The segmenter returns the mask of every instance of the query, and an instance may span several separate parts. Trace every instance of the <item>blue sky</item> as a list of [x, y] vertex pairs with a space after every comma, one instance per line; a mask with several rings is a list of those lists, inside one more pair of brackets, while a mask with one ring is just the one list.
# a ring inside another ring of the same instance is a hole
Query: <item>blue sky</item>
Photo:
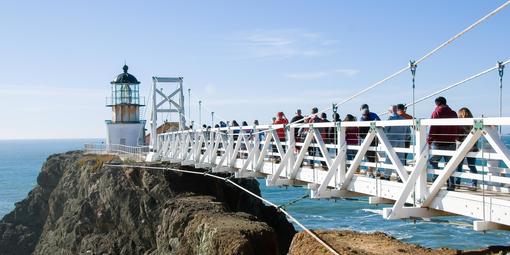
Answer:
[[[2, 3], [0, 10], [0, 104], [3, 122], [0, 129], [0, 139], [105, 137], [104, 119], [110, 119], [110, 110], [104, 106], [112, 78], [121, 72], [125, 59], [130, 67], [129, 71], [141, 81], [141, 93], [148, 96], [152, 76], [184, 76], [184, 87], [192, 89], [192, 118], [197, 119], [198, 98], [204, 101], [203, 119], [209, 120], [209, 111], [215, 111], [217, 118], [268, 122], [277, 111], [284, 111], [290, 118], [297, 107], [308, 113], [312, 106], [324, 108], [355, 93], [407, 64], [410, 59], [416, 59], [504, 2], [500, 1], [433, 1], [160, 1], [14, 1]], [[496, 61], [510, 59], [509, 42], [510, 7], [420, 65], [417, 71], [417, 98], [494, 65]], [[475, 115], [497, 116], [498, 74], [493, 73], [444, 94], [453, 108], [470, 107]], [[357, 113], [361, 103], [369, 103], [375, 112], [384, 112], [390, 104], [411, 101], [410, 73], [406, 73], [340, 108], [340, 114]], [[417, 105], [417, 117], [428, 117], [433, 108], [433, 100]], [[510, 102], [504, 106], [505, 115], [510, 114]], [[176, 117], [161, 116], [175, 121]]]

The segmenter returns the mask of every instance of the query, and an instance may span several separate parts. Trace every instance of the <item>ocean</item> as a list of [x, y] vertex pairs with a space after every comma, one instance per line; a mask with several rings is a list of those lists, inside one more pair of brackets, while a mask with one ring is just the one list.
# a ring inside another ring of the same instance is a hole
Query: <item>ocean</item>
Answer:
[[[400, 220], [385, 221], [380, 215], [369, 212], [389, 205], [376, 206], [367, 204], [367, 199], [351, 200], [316, 200], [304, 199], [285, 207], [293, 216], [306, 226], [312, 229], [346, 229], [367, 232], [381, 231], [387, 233], [404, 242], [413, 243], [432, 248], [445, 247], [457, 249], [474, 249], [492, 245], [510, 245], [510, 232], [504, 231], [475, 232], [472, 228], [472, 219], [464, 217], [446, 217], [436, 218], [431, 222], [419, 221], [415, 222]], [[25, 198], [30, 190], [36, 185], [37, 176], [45, 159], [52, 154], [81, 149], [84, 143], [91, 143], [101, 141], [98, 139], [75, 139], [71, 140], [8, 140], [0, 141], [0, 217], [2, 217], [14, 208], [14, 203]], [[277, 204], [285, 204], [309, 193], [307, 189], [295, 187], [281, 188], [266, 187], [264, 179], [259, 179], [260, 186], [263, 197]]]

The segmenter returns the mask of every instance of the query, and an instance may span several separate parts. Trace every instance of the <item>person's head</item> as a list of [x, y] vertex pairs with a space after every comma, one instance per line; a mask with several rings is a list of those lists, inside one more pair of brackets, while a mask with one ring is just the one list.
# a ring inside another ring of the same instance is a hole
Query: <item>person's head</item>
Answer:
[[218, 128], [221, 126], [219, 124], [214, 124], [216, 125], [213, 127]]
[[317, 114], [318, 112], [318, 108], [317, 107], [313, 107], [311, 111], [312, 114]]
[[397, 104], [397, 113], [402, 114], [406, 112], [407, 108], [404, 104]]
[[258, 120], [254, 120], [253, 124], [255, 125], [259, 125], [259, 121]]
[[369, 110], [369, 106], [366, 104], [362, 104], [360, 108], [361, 112], [362, 111], [365, 109]]
[[204, 124], [203, 123], [202, 128], [207, 128], [207, 126], [208, 125]]
[[324, 111], [322, 114], [321, 112], [321, 118], [323, 119], [327, 119], [327, 115]]
[[461, 118], [473, 118], [473, 115], [469, 109], [465, 107], [464, 107], [460, 109], [459, 109], [458, 113], [458, 117]]
[[440, 106], [448, 104], [447, 103], [447, 102], [446, 98], [445, 98], [441, 96], [439, 98], [438, 96], [435, 100], [435, 102], [436, 106]]
[[296, 111], [296, 115], [301, 116], [302, 114], [302, 113], [301, 109], [297, 109]]
[[275, 122], [277, 118], [275, 117], [273, 117], [272, 120], [273, 124]]
[[392, 115], [397, 113], [397, 106], [395, 105], [391, 105], [388, 110], [388, 112], [391, 116]]
[[369, 116], [370, 114], [370, 112], [368, 108], [362, 108], [361, 110], [361, 114], [364, 116]]
[[243, 121], [242, 124], [242, 126], [248, 126], [248, 123], [245, 121]]
[[347, 114], [344, 120], [345, 121], [356, 121], [356, 119], [353, 115], [349, 114]]
[[335, 112], [335, 113], [332, 114], [332, 117], [333, 121], [339, 121], [340, 119], [340, 115], [339, 114]]
[[285, 117], [283, 116], [285, 116], [283, 112], [278, 112], [277, 115], [278, 119], [281, 119]]
[[232, 126], [239, 126], [239, 125], [236, 120], [233, 120], [232, 122]]

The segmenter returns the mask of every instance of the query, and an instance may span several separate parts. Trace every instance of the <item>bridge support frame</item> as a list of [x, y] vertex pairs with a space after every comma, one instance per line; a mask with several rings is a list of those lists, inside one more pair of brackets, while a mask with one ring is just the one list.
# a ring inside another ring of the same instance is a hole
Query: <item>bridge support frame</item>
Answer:
[[[323, 198], [330, 199], [361, 196], [370, 196], [369, 202], [378, 204], [394, 202], [392, 208], [386, 208], [380, 212], [387, 219], [420, 218], [449, 215], [465, 215], [478, 219], [475, 228], [479, 230], [507, 228], [505, 224], [510, 225], [510, 216], [504, 213], [510, 210], [510, 205], [506, 200], [496, 197], [482, 198], [476, 193], [449, 191], [444, 190], [445, 181], [452, 176], [480, 180], [480, 173], [456, 173], [457, 166], [467, 157], [487, 158], [503, 161], [506, 165], [510, 165], [510, 153], [499, 137], [495, 125], [510, 125], [510, 118], [487, 118], [485, 119], [442, 119], [413, 121], [413, 120], [368, 122], [299, 124], [286, 129], [286, 141], [280, 140], [277, 131], [282, 125], [264, 126], [256, 126], [251, 129], [247, 127], [234, 127], [206, 130], [185, 130], [159, 135], [158, 140], [158, 151], [164, 160], [192, 164], [198, 167], [211, 167], [212, 172], [231, 172], [238, 178], [253, 177], [266, 177], [267, 186], [306, 185], [311, 191], [310, 198]], [[456, 151], [436, 150], [429, 150], [426, 142], [427, 126], [438, 125], [465, 125], [473, 125], [473, 129]], [[394, 126], [406, 125], [414, 128], [415, 144], [410, 148], [395, 147], [386, 135], [384, 126]], [[394, 170], [403, 182], [375, 179], [356, 174], [359, 167], [375, 167]], [[350, 126], [370, 127], [360, 145], [346, 145], [345, 140], [345, 130]], [[429, 155], [442, 155], [450, 157], [443, 170], [428, 170]], [[388, 162], [378, 159], [384, 163], [363, 162], [368, 151], [376, 151], [388, 156]], [[491, 152], [472, 152], [471, 148], [481, 137], [485, 138], [492, 148]], [[493, 176], [484, 174], [485, 182], [483, 188], [493, 182], [510, 184], [510, 178], [503, 176]], [[331, 140], [323, 139], [323, 129], [334, 127], [340, 140], [332, 145]], [[414, 152], [415, 156], [412, 164], [400, 161], [397, 154]], [[297, 144], [294, 139], [295, 128], [306, 128], [304, 140]], [[324, 162], [325, 168], [301, 167], [305, 160]], [[438, 178], [433, 182], [427, 183], [427, 173], [437, 174]], [[352, 160], [347, 160], [347, 149], [358, 151]], [[265, 130], [266, 137], [262, 140], [255, 132]], [[379, 145], [373, 147], [372, 142], [376, 138], [380, 141]], [[314, 152], [319, 151], [322, 156], [307, 153]], [[279, 162], [272, 161], [278, 157]]]

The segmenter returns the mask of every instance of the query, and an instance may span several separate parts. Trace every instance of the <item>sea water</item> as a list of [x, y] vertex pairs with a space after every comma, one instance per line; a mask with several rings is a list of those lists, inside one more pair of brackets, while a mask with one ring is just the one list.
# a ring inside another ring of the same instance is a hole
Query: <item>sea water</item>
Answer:
[[[474, 249], [492, 245], [510, 245], [510, 232], [502, 231], [490, 231], [486, 233], [472, 231], [472, 219], [464, 217], [448, 217], [434, 218], [433, 222], [394, 220], [385, 220], [379, 215], [374, 213], [374, 210], [379, 210], [388, 205], [377, 206], [368, 204], [366, 198], [352, 200], [314, 200], [306, 199], [300, 200], [286, 207], [287, 211], [308, 228], [315, 229], [346, 229], [367, 232], [381, 231], [389, 234], [402, 241], [417, 244], [431, 248], [444, 247], [459, 249]], [[49, 155], [83, 148], [83, 144], [100, 141], [96, 139], [78, 139], [76, 140], [10, 140], [0, 141], [0, 217], [2, 217], [14, 208], [14, 203], [25, 198], [27, 194], [36, 184], [37, 176], [43, 163]], [[310, 192], [306, 189], [297, 187], [280, 188], [266, 187], [264, 179], [259, 179], [262, 196], [277, 204], [286, 204], [304, 196]]]

